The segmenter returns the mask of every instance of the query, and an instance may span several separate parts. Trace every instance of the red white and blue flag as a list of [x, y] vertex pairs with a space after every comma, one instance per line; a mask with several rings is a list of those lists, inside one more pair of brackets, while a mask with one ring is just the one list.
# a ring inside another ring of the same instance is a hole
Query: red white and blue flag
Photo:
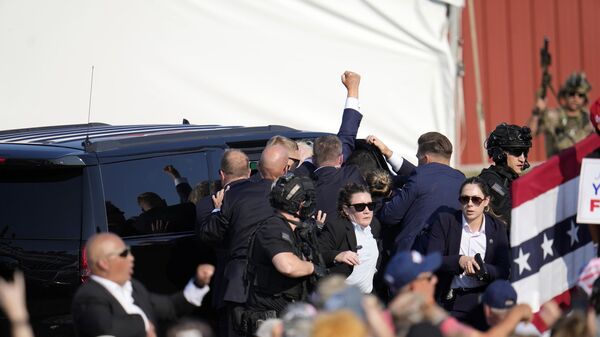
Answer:
[[593, 244], [586, 224], [577, 224], [576, 219], [580, 171], [582, 159], [588, 154], [600, 146], [600, 137], [594, 134], [572, 147], [551, 158], [514, 182], [512, 186], [512, 197], [513, 201], [511, 235], [510, 239], [512, 252], [511, 281], [518, 294], [519, 303], [529, 303], [536, 312], [544, 302], [553, 299], [565, 304], [570, 302], [569, 292], [575, 285], [582, 270], [589, 261], [596, 256], [596, 250]]

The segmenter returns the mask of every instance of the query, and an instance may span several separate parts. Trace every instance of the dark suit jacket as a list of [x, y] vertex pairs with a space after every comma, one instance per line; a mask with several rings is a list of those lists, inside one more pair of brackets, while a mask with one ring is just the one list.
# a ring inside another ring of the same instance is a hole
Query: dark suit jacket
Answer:
[[339, 191], [347, 184], [352, 183], [356, 183], [362, 185], [366, 185], [357, 167], [353, 165], [347, 165], [340, 168], [331, 167], [322, 167], [317, 169], [313, 174], [313, 181], [315, 186], [316, 198], [316, 209], [321, 210], [327, 214], [328, 219], [332, 220], [338, 217], [337, 211], [337, 207]]
[[[77, 290], [72, 303], [72, 311], [76, 333], [80, 337], [93, 337], [101, 335], [109, 335], [121, 337], [145, 337], [146, 333], [143, 320], [140, 315], [133, 315], [127, 314], [119, 302], [101, 284], [91, 279]], [[185, 300], [182, 291], [171, 296], [159, 295], [151, 293], [137, 280], [132, 279], [134, 303], [142, 309], [152, 323], [156, 326], [157, 320], [173, 320], [192, 310], [194, 306]]]
[[[357, 250], [357, 242], [353, 224], [349, 220], [339, 217], [331, 221], [327, 221], [319, 236], [319, 246], [325, 262], [331, 273], [337, 274], [341, 274], [347, 277], [352, 273], [354, 267], [343, 263], [340, 264], [334, 263], [335, 256], [341, 252], [350, 250], [356, 252]], [[372, 234], [376, 241], [380, 253], [378, 258], [377, 265], [378, 269], [381, 258], [382, 247], [380, 234], [381, 226], [378, 220], [374, 217], [370, 225]]]
[[[442, 296], [446, 295], [450, 287], [453, 277], [463, 272], [459, 265], [460, 254], [459, 256], [462, 231], [462, 211], [458, 211], [450, 213], [442, 213], [433, 224], [430, 231], [427, 252], [439, 251], [443, 257], [443, 262], [437, 273], [439, 280], [436, 287], [436, 300], [440, 300]], [[499, 220], [490, 215], [486, 214], [485, 219], [486, 251], [483, 259], [488, 271], [490, 275], [490, 282], [496, 279], [508, 279], [510, 270], [509, 247], [505, 225]]]
[[243, 281], [243, 276], [248, 256], [248, 245], [250, 237], [262, 221], [273, 215], [274, 211], [269, 202], [269, 195], [271, 190], [272, 180], [263, 179], [258, 182], [247, 179], [233, 184], [225, 194], [220, 212], [211, 213], [205, 221], [197, 225], [197, 233], [201, 241], [216, 244], [226, 251], [224, 256], [218, 257], [219, 261], [215, 275], [222, 275], [222, 281], [214, 284], [213, 295], [218, 308], [223, 306], [225, 301], [237, 303], [246, 303], [248, 290]]
[[416, 168], [403, 188], [395, 191], [396, 193], [392, 199], [384, 204], [377, 214], [378, 219], [385, 226], [399, 226], [399, 230], [395, 244], [396, 251], [419, 249], [413, 246], [418, 235], [431, 224], [440, 210], [456, 209], [460, 208], [458, 200], [460, 186], [465, 179], [464, 174], [446, 165], [438, 163], [430, 163]]

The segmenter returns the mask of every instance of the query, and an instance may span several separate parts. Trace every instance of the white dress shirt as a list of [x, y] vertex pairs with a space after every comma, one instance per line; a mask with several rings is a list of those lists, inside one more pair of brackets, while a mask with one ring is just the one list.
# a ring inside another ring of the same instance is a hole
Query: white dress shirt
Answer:
[[[132, 285], [131, 281], [128, 281], [122, 286], [117, 283], [97, 275], [91, 275], [92, 279], [104, 287], [121, 305], [127, 314], [139, 314], [143, 319], [146, 331], [149, 329], [149, 321], [147, 316], [141, 308], [135, 304], [132, 295]], [[188, 302], [195, 306], [200, 306], [204, 297], [208, 292], [210, 290], [208, 284], [201, 288], [195, 286], [192, 279], [188, 283], [184, 289], [183, 294]]]
[[357, 246], [362, 246], [362, 248], [357, 251], [360, 263], [354, 266], [352, 272], [346, 280], [346, 283], [350, 285], [356, 285], [364, 293], [371, 293], [373, 288], [373, 281], [374, 275], [377, 271], [376, 266], [379, 255], [377, 243], [372, 234], [370, 225], [364, 228], [357, 224], [353, 223], [355, 235], [356, 235]]
[[[462, 231], [459, 255], [469, 256], [474, 257], [478, 252], [484, 260], [485, 257], [486, 247], [485, 220], [485, 215], [479, 232], [472, 232], [463, 214], [462, 219]], [[474, 277], [465, 275], [464, 270], [463, 273], [454, 277], [451, 284], [451, 288], [476, 288], [487, 284], [478, 280]]]

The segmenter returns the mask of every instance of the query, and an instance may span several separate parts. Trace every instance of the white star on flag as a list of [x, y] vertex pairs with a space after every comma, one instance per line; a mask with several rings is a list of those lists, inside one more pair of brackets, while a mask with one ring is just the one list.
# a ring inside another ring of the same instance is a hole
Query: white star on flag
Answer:
[[523, 254], [522, 248], [519, 248], [519, 257], [513, 261], [518, 264], [519, 268], [519, 274], [521, 274], [525, 269], [531, 271], [531, 268], [528, 262], [528, 259], [531, 253]]
[[579, 242], [578, 233], [578, 226], [575, 226], [575, 223], [572, 219], [571, 223], [571, 227], [569, 231], [567, 231], [567, 234], [570, 236], [571, 240], [570, 244], [573, 246], [575, 242]]
[[543, 260], [545, 259], [547, 255], [554, 256], [553, 250], [552, 247], [554, 239], [550, 240], [547, 237], [545, 233], [544, 232], [543, 238], [544, 240], [542, 244], [541, 243], [541, 247], [543, 250]]

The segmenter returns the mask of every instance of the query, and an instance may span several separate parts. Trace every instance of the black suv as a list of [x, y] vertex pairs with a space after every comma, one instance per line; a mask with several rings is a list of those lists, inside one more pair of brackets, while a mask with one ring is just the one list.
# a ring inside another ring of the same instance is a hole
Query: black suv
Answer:
[[[161, 293], [170, 293], [182, 288], [193, 273], [198, 263], [211, 259], [211, 249], [201, 246], [194, 238], [195, 207], [183, 198], [179, 187], [163, 168], [172, 164], [194, 189], [218, 180], [220, 160], [226, 148], [239, 148], [246, 152], [253, 163], [257, 161], [267, 140], [277, 134], [294, 139], [318, 137], [322, 133], [306, 132], [280, 126], [252, 127], [229, 127], [214, 125], [149, 125], [115, 126], [93, 123], [4, 131], [0, 132], [0, 274], [5, 277], [17, 268], [25, 271], [28, 306], [36, 336], [56, 336], [73, 335], [70, 308], [72, 296], [79, 285], [87, 279], [88, 271], [83, 249], [88, 238], [96, 232], [114, 231], [120, 234], [136, 255], [135, 274], [150, 290]], [[158, 230], [135, 230], [135, 223], [146, 216], [137, 199], [143, 194], [155, 196], [170, 213], [177, 213], [174, 219], [159, 218], [151, 225]], [[0, 316], [0, 336], [7, 331], [5, 318]]]

